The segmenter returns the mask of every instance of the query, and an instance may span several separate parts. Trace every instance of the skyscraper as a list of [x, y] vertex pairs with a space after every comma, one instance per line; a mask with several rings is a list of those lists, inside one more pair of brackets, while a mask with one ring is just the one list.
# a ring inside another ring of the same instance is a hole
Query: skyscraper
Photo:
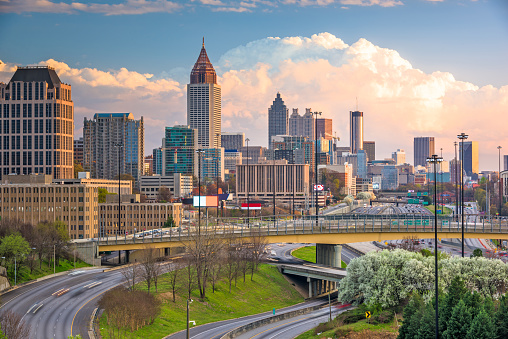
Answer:
[[356, 154], [359, 150], [363, 150], [363, 112], [357, 111], [350, 111], [350, 141], [351, 153]]
[[402, 149], [397, 149], [397, 151], [396, 152], [392, 152], [392, 158], [395, 162], [395, 165], [400, 165], [406, 163], [406, 155], [404, 150]]
[[74, 106], [71, 96], [71, 85], [62, 83], [54, 69], [50, 67], [18, 67], [8, 84], [0, 83], [0, 178], [11, 173], [21, 174], [42, 173], [50, 175], [57, 179], [73, 178], [73, 158]]
[[314, 132], [315, 130], [315, 122], [314, 117], [311, 112], [311, 108], [306, 108], [306, 112], [303, 116], [299, 116], [298, 109], [293, 109], [293, 113], [291, 115], [289, 119], [289, 135], [297, 137], [306, 137], [310, 140], [315, 140]]
[[166, 127], [163, 142], [161, 155], [162, 171], [162, 176], [168, 176], [174, 173], [178, 173], [190, 175], [198, 175], [198, 156], [196, 152], [198, 148], [198, 131], [185, 125], [179, 125], [172, 127]]
[[221, 88], [217, 83], [217, 78], [216, 73], [207, 55], [203, 39], [202, 49], [198, 58], [191, 72], [190, 79], [190, 84], [187, 85], [187, 123], [191, 129], [198, 129], [198, 144], [200, 148], [217, 148], [221, 147], [221, 140], [220, 136], [221, 130]]
[[268, 110], [268, 148], [272, 149], [272, 136], [279, 135], [287, 135], [289, 130], [289, 113], [287, 108], [283, 101], [279, 92], [278, 92], [276, 97], [272, 104]]
[[478, 141], [467, 141], [463, 143], [464, 147], [464, 160], [462, 157], [462, 142], [459, 142], [459, 158], [461, 161], [463, 160], [463, 167], [465, 172], [467, 176], [470, 176], [476, 179], [479, 173], [479, 156]]
[[368, 161], [372, 161], [376, 160], [375, 153], [375, 141], [364, 141], [363, 144], [363, 148], [366, 152], [367, 153]]
[[84, 150], [83, 153], [83, 165], [84, 169], [90, 172], [93, 178], [102, 179], [113, 179], [118, 175], [119, 169], [121, 174], [131, 174], [135, 180], [136, 186], [140, 176], [144, 175], [144, 126], [143, 117], [139, 120], [135, 120], [132, 113], [97, 113], [92, 120], [84, 118], [83, 135]]
[[322, 118], [318, 118], [317, 121], [317, 137], [319, 138], [323, 138], [327, 140], [331, 140], [333, 139], [332, 128], [332, 119]]
[[245, 134], [243, 133], [232, 133], [222, 132], [221, 137], [221, 146], [225, 149], [232, 150], [236, 149], [237, 151], [245, 145]]
[[426, 167], [427, 163], [426, 159], [434, 154], [435, 154], [435, 144], [434, 137], [414, 137], [414, 167], [421, 166]]

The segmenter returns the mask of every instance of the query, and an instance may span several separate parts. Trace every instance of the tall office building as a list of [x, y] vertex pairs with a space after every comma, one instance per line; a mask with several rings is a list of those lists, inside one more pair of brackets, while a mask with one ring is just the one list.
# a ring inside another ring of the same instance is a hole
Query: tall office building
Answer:
[[123, 174], [129, 174], [133, 176], [136, 186], [140, 176], [144, 174], [144, 126], [143, 117], [139, 120], [135, 120], [133, 113], [96, 113], [91, 121], [84, 117], [83, 136], [84, 149], [83, 156], [83, 166], [85, 170], [90, 172], [93, 178], [102, 179], [113, 179], [118, 175], [119, 171]]
[[83, 151], [84, 145], [83, 138], [81, 137], [78, 139], [76, 139], [75, 138], [73, 147], [74, 151], [74, 162], [82, 165], [83, 163]]
[[62, 83], [52, 67], [18, 67], [16, 71], [8, 83], [0, 83], [0, 177], [13, 173], [20, 174], [29, 174], [34, 173], [52, 175], [55, 179], [73, 178], [74, 105], [71, 96], [71, 85]]
[[318, 138], [323, 138], [327, 140], [331, 140], [333, 139], [332, 128], [332, 119], [322, 118], [318, 118], [316, 123], [317, 125], [317, 130], [316, 128]]
[[435, 144], [434, 137], [414, 137], [414, 167], [421, 166], [426, 167], [427, 163], [426, 159], [434, 154], [435, 154]]
[[376, 160], [375, 153], [375, 141], [364, 141], [363, 144], [363, 148], [366, 152], [367, 153], [368, 161], [372, 161]]
[[297, 137], [306, 137], [310, 140], [315, 140], [315, 133], [314, 135], [315, 127], [315, 121], [314, 117], [311, 112], [311, 108], [306, 108], [306, 112], [303, 116], [299, 116], [298, 109], [293, 109], [293, 113], [291, 115], [289, 119], [289, 135]]
[[191, 72], [190, 79], [190, 84], [187, 85], [187, 123], [191, 129], [198, 129], [198, 143], [200, 148], [221, 148], [221, 140], [220, 136], [221, 130], [221, 88], [217, 83], [217, 78], [216, 73], [207, 55], [203, 39], [202, 49], [198, 58]]
[[162, 151], [160, 152], [161, 160], [157, 159], [162, 165], [162, 171], [161, 175], [168, 176], [174, 173], [178, 173], [198, 176], [198, 156], [196, 152], [198, 148], [198, 133], [197, 129], [193, 129], [185, 125], [178, 125], [173, 127], [166, 127], [165, 132], [165, 137], [163, 140]]
[[356, 154], [359, 150], [363, 150], [363, 112], [357, 111], [350, 111], [350, 141], [351, 153]]
[[395, 165], [400, 165], [406, 163], [406, 155], [404, 150], [402, 149], [397, 149], [397, 151], [393, 152], [392, 153], [392, 158], [395, 162]]
[[245, 144], [245, 134], [243, 133], [232, 133], [222, 132], [221, 137], [221, 147], [225, 149], [232, 150], [238, 150], [244, 146]]
[[504, 163], [504, 171], [508, 171], [508, 155], [504, 155], [503, 157]]
[[468, 141], [463, 143], [464, 147], [464, 160], [462, 157], [462, 142], [459, 142], [459, 158], [463, 163], [464, 170], [467, 176], [471, 176], [473, 179], [477, 179], [479, 172], [479, 156], [478, 141]]
[[272, 136], [281, 135], [287, 135], [289, 130], [289, 111], [283, 101], [281, 97], [279, 91], [276, 97], [271, 106], [268, 110], [268, 148], [272, 149]]

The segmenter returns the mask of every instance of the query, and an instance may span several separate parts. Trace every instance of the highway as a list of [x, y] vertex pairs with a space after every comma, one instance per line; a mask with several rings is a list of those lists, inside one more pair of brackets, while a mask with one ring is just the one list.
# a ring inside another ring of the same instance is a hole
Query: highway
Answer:
[[89, 338], [88, 329], [91, 315], [101, 294], [123, 282], [123, 277], [119, 270], [104, 273], [102, 269], [89, 269], [72, 272], [68, 274], [54, 277], [9, 291], [1, 296], [1, 310], [10, 310], [23, 316], [23, 320], [30, 326], [30, 338], [43, 338], [64, 339], [71, 335], [81, 334], [82, 338]]

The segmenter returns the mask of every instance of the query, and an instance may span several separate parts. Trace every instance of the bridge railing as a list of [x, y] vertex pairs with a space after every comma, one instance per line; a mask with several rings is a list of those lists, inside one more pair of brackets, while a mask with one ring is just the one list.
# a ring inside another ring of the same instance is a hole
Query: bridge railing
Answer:
[[[250, 218], [248, 223], [244, 218], [220, 218], [208, 223], [204, 222], [200, 225], [191, 225], [184, 227], [175, 227], [165, 233], [154, 234], [140, 238], [132, 235], [104, 238], [99, 238], [99, 245], [130, 244], [142, 243], [146, 244], [171, 241], [181, 242], [194, 239], [199, 236], [238, 236], [242, 237], [257, 236], [274, 236], [281, 235], [337, 233], [403, 232], [434, 233], [434, 216], [418, 215], [357, 215], [352, 217], [348, 215], [337, 215], [335, 216], [319, 216], [316, 221], [316, 216], [306, 216], [293, 219], [289, 216], [266, 217]], [[477, 216], [465, 216], [464, 232], [483, 234], [496, 233], [508, 233], [508, 220], [497, 218], [491, 220]], [[451, 216], [438, 216], [437, 228], [438, 232], [461, 232], [462, 223]]]

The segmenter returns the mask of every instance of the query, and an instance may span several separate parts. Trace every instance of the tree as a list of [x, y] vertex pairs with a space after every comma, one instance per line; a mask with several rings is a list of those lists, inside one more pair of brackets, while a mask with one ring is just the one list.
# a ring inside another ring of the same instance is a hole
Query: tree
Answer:
[[159, 189], [157, 198], [157, 202], [161, 203], [166, 202], [170, 202], [172, 197], [172, 195], [168, 187], [165, 186], [161, 186]]
[[[25, 257], [30, 251], [30, 246], [28, 242], [19, 234], [12, 234], [8, 236], [3, 238], [0, 243], [0, 256], [4, 256], [9, 264], [11, 268], [12, 273], [18, 275], [19, 273], [19, 269], [22, 264]], [[17, 266], [17, 270], [15, 270], [15, 265]]]
[[129, 264], [131, 265], [124, 266], [121, 270], [121, 272], [124, 277], [126, 281], [127, 288], [130, 290], [133, 290], [138, 278], [141, 276], [141, 269], [140, 265], [136, 264]]
[[435, 339], [435, 308], [434, 303], [430, 302], [425, 305], [422, 316], [420, 320], [420, 325], [416, 337], [420, 339]]
[[179, 262], [173, 261], [175, 262], [171, 263], [169, 271], [167, 275], [167, 279], [171, 288], [172, 292], [172, 296], [173, 302], [176, 302], [176, 293], [177, 285], [179, 281], [179, 278], [181, 274], [182, 264]]
[[424, 305], [422, 297], [416, 292], [411, 298], [408, 304], [403, 311], [403, 321], [402, 325], [399, 329], [399, 334], [397, 339], [411, 339], [416, 337], [419, 326], [419, 315], [420, 311]]
[[497, 336], [497, 338], [508, 338], [508, 298], [507, 296], [503, 296], [500, 300], [499, 304], [499, 308], [496, 314], [494, 322], [496, 330]]
[[141, 265], [141, 276], [146, 283], [148, 292], [150, 292], [151, 285], [154, 284], [156, 292], [157, 292], [158, 277], [161, 272], [161, 268], [160, 265], [157, 261], [158, 257], [158, 250], [151, 247], [149, 247], [143, 250], [143, 255]]
[[472, 319], [470, 310], [461, 298], [456, 306], [452, 309], [452, 314], [447, 324], [447, 328], [443, 334], [443, 338], [446, 339], [465, 338], [468, 333]]
[[80, 172], [84, 172], [84, 170], [81, 164], [75, 161], [74, 164], [74, 178], [78, 178], [78, 173]]
[[483, 255], [483, 253], [481, 249], [477, 248], [473, 251], [473, 252], [471, 256], [472, 257], [482, 257]]
[[22, 339], [29, 338], [30, 332], [30, 327], [25, 322], [20, 315], [9, 310], [2, 312], [0, 319], [0, 327], [2, 330], [4, 336], [9, 339]]
[[172, 215], [170, 214], [164, 224], [164, 227], [167, 228], [175, 227], [176, 225]]
[[110, 194], [107, 190], [108, 189], [102, 188], [98, 188], [98, 203], [105, 203], [106, 201], [106, 197], [109, 193]]
[[485, 310], [481, 310], [475, 318], [474, 318], [472, 323], [467, 334], [466, 339], [475, 339], [479, 338], [488, 339], [492, 339], [496, 338], [496, 331], [494, 327], [490, 317]]
[[442, 335], [447, 327], [447, 323], [451, 317], [453, 309], [457, 304], [459, 300], [461, 300], [468, 291], [463, 280], [459, 276], [455, 276], [452, 280], [448, 288], [448, 292], [440, 303], [439, 312], [439, 330]]

